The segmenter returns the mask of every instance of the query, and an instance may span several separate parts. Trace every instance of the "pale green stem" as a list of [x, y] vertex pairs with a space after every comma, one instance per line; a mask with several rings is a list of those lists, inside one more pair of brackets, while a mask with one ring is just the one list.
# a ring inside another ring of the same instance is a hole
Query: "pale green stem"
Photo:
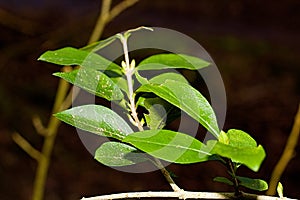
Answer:
[[[134, 125], [138, 127], [139, 131], [144, 131], [142, 124], [138, 118], [136, 110], [135, 99], [134, 101], [133, 85], [132, 76], [134, 73], [134, 67], [135, 67], [133, 63], [130, 64], [128, 49], [127, 42], [127, 38], [123, 36], [125, 35], [120, 35], [120, 39], [123, 46], [124, 57], [125, 61], [125, 66], [123, 66], [127, 80], [129, 94], [128, 99], [129, 97], [130, 104], [131, 116], [132, 116], [135, 123]], [[170, 185], [172, 189], [176, 192], [181, 192], [184, 191], [180, 189], [176, 184], [172, 178], [170, 174], [162, 164], [159, 159], [155, 158], [154, 157], [154, 162], [155, 164], [160, 170]]]

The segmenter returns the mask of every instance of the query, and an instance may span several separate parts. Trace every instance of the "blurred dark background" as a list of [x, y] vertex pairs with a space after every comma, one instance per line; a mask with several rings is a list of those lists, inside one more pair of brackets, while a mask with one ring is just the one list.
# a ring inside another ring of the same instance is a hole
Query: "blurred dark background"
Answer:
[[[262, 178], [268, 181], [272, 171], [281, 154], [290, 131], [300, 98], [300, 39], [300, 0], [274, 1], [241, 1], [237, 0], [227, 1], [223, 0], [217, 1], [204, 0], [200, 1], [188, 0], [141, 0], [137, 4], [120, 15], [105, 28], [103, 38], [125, 30], [143, 25], [170, 28], [188, 35], [200, 43], [211, 55], [218, 67], [225, 84], [228, 101], [228, 111], [224, 129], [235, 128], [245, 130], [264, 146], [268, 156], [257, 174], [243, 167], [240, 173], [257, 178]], [[45, 124], [50, 114], [58, 80], [50, 74], [59, 70], [58, 66], [38, 62], [37, 59], [42, 52], [67, 46], [81, 47], [85, 45], [91, 33], [102, 1], [90, 0], [0, 0], [0, 101], [0, 200], [16, 199], [25, 200], [30, 199], [36, 167], [36, 163], [12, 141], [11, 134], [16, 131], [31, 141], [35, 147], [40, 148], [42, 144], [42, 138], [36, 134], [31, 122], [32, 115], [39, 115]], [[66, 125], [61, 125], [55, 146], [47, 184], [45, 200], [68, 200], [79, 199], [84, 196], [126, 191], [168, 190], [168, 186], [159, 173], [131, 174], [112, 169], [97, 163], [82, 144], [74, 129]], [[212, 177], [224, 175], [225, 171], [217, 162], [186, 165], [171, 165], [170, 169], [177, 175], [176, 181], [183, 189], [199, 191], [232, 191], [227, 186], [213, 182]], [[299, 199], [300, 159], [298, 147], [294, 158], [288, 166], [282, 177], [285, 195]]]

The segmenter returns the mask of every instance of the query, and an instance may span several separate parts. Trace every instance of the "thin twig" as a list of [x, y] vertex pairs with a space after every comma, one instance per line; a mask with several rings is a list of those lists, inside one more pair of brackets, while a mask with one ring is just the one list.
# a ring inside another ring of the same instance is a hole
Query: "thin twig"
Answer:
[[[135, 126], [138, 127], [139, 131], [144, 131], [143, 125], [139, 119], [137, 114], [135, 101], [134, 97], [133, 86], [133, 82], [132, 78], [134, 71], [135, 63], [134, 61], [130, 63], [127, 42], [127, 38], [123, 36], [125, 35], [121, 35], [120, 38], [123, 48], [125, 62], [122, 62], [122, 66], [124, 69], [127, 81], [128, 91], [128, 96], [130, 109], [133, 120]], [[153, 157], [154, 161], [154, 164], [158, 167], [169, 184], [173, 190], [179, 194], [180, 194], [184, 191], [179, 187], [178, 187], [172, 178], [170, 174], [162, 164], [158, 158]]]
[[37, 133], [43, 136], [47, 136], [48, 135], [48, 131], [47, 128], [45, 128], [39, 116], [35, 116], [32, 118], [32, 122], [35, 129]]
[[173, 190], [175, 192], [176, 192], [180, 193], [184, 191], [185, 190], [183, 190], [178, 186], [177, 185], [172, 178], [170, 174], [167, 169], [163, 166], [159, 159], [158, 159], [154, 157], [154, 161], [158, 168], [159, 168], [161, 172], [164, 176], [167, 181]]
[[288, 139], [284, 150], [280, 159], [276, 165], [272, 173], [269, 185], [269, 190], [265, 193], [268, 195], [275, 195], [277, 185], [280, 179], [282, 174], [286, 168], [291, 159], [293, 158], [298, 141], [299, 137], [300, 129], [300, 103], [298, 109], [296, 116], [295, 114], [295, 118], [294, 122], [290, 135]]
[[108, 22], [108, 17], [110, 9], [111, 4], [111, 0], [103, 0], [102, 2], [100, 15], [98, 19], [97, 18], [96, 26], [94, 28], [90, 38], [88, 42], [88, 44], [95, 42], [99, 39], [103, 32], [104, 28]]
[[[38, 161], [38, 165], [35, 178], [34, 181], [33, 193], [32, 198], [34, 200], [39, 200], [43, 199], [48, 170], [50, 162], [50, 158], [52, 153], [52, 150], [54, 146], [55, 140], [57, 134], [57, 130], [60, 124], [60, 122], [58, 119], [51, 115], [49, 122], [47, 127], [48, 133], [45, 137], [44, 143], [41, 151], [42, 155]], [[62, 104], [64, 98], [68, 91], [69, 85], [67, 82], [62, 79], [61, 79], [59, 83], [59, 86], [56, 95], [55, 102], [53, 108], [52, 113], [55, 113], [59, 111], [60, 104]]]
[[27, 140], [18, 133], [17, 134], [16, 132], [12, 134], [12, 138], [16, 144], [18, 144], [29, 156], [38, 161], [41, 159], [42, 155], [39, 151], [34, 148]]
[[[108, 200], [117, 199], [138, 198], [169, 198], [188, 199], [236, 199], [235, 194], [233, 193], [227, 193], [205, 192], [201, 192], [183, 191], [182, 193], [165, 191], [159, 191], [157, 192], [139, 192], [123, 193], [99, 196], [86, 198], [82, 198], [82, 200]], [[251, 194], [247, 193], [242, 193], [242, 199], [246, 199], [245, 200], [249, 199], [254, 200], [254, 199], [259, 200], [293, 200], [289, 198], [281, 198], [269, 196]]]

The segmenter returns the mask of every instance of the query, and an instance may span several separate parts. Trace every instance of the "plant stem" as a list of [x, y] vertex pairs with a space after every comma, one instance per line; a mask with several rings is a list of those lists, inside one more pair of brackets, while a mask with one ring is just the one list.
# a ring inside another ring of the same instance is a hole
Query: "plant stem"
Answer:
[[[43, 199], [45, 188], [46, 179], [50, 161], [50, 158], [52, 151], [60, 122], [57, 118], [51, 116], [49, 121], [48, 128], [47, 126], [48, 133], [45, 137], [44, 143], [42, 149], [40, 158], [36, 161], [38, 161], [38, 165], [34, 182], [33, 192], [32, 199], [35, 200], [39, 200]], [[55, 113], [59, 111], [59, 106], [64, 100], [64, 98], [67, 93], [69, 88], [69, 84], [65, 81], [61, 79], [59, 85], [55, 101], [53, 108], [52, 113]]]
[[88, 44], [95, 42], [100, 38], [103, 32], [104, 28], [108, 21], [108, 18], [111, 5], [111, 0], [103, 0], [102, 2], [100, 15], [97, 20], [96, 25], [93, 30], [92, 34], [89, 39]]
[[[138, 118], [134, 96], [133, 88], [133, 84], [132, 77], [134, 73], [135, 69], [134, 68], [134, 62], [130, 63], [128, 50], [127, 39], [124, 35], [120, 35], [120, 38], [123, 48], [125, 63], [123, 66], [125, 73], [127, 81], [128, 89], [128, 96], [131, 114], [132, 117], [135, 123], [134, 125], [138, 127], [139, 131], [144, 131], [143, 125], [142, 124]], [[178, 187], [172, 178], [170, 174], [162, 164], [159, 159], [153, 157], [155, 165], [158, 167], [170, 185], [174, 192], [182, 192], [183, 190]]]
[[239, 189], [239, 183], [236, 177], [236, 168], [234, 163], [229, 159], [227, 159], [229, 171], [231, 172], [232, 177], [235, 191], [235, 195], [236, 197], [240, 197], [241, 195], [241, 193]]
[[277, 185], [280, 179], [282, 174], [286, 168], [290, 160], [293, 158], [297, 144], [299, 139], [300, 129], [300, 104], [299, 104], [297, 113], [295, 116], [295, 118], [293, 126], [289, 137], [284, 150], [280, 159], [274, 169], [272, 173], [269, 185], [269, 190], [265, 193], [268, 195], [275, 195]]

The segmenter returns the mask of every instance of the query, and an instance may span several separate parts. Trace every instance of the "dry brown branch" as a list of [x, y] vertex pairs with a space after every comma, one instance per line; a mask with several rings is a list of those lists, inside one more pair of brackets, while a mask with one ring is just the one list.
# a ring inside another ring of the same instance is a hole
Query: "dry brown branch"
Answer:
[[285, 148], [281, 156], [272, 173], [269, 185], [269, 190], [265, 193], [268, 195], [275, 195], [277, 185], [280, 179], [282, 174], [286, 168], [291, 159], [293, 158], [297, 144], [299, 139], [300, 127], [300, 105], [299, 103], [298, 110], [298, 111], [295, 117], [294, 123], [289, 137], [286, 144]]
[[29, 156], [38, 161], [41, 159], [42, 155], [39, 151], [34, 148], [27, 140], [18, 133], [17, 134], [16, 132], [12, 134], [12, 138], [16, 144], [18, 144]]
[[43, 136], [44, 136], [48, 135], [48, 131], [47, 128], [43, 127], [45, 126], [43, 125], [41, 120], [40, 117], [36, 116], [35, 115], [32, 119], [32, 122], [35, 129], [37, 133]]

